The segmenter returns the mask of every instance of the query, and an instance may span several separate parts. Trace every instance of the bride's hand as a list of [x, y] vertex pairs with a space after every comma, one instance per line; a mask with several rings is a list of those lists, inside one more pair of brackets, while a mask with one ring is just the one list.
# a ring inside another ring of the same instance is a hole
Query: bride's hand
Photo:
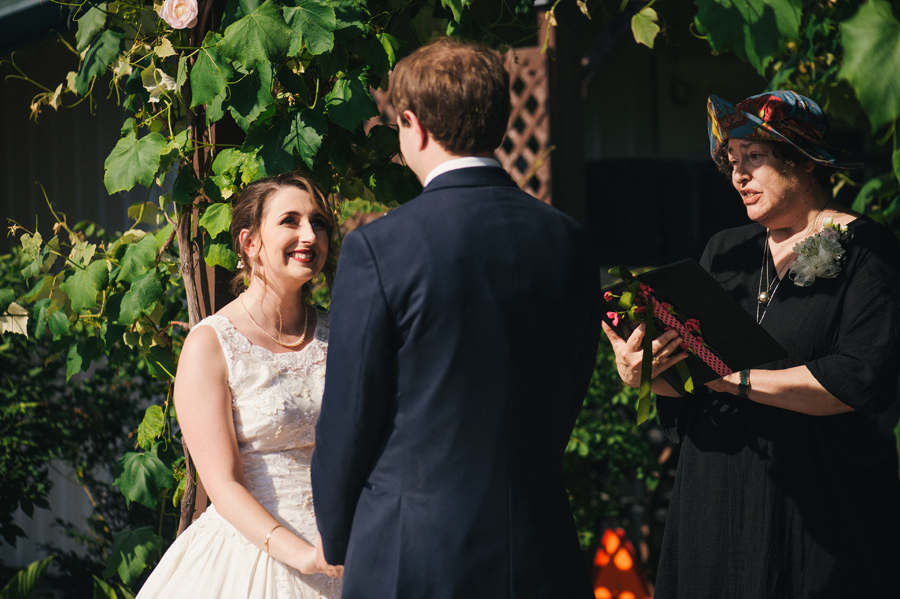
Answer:
[[302, 573], [307, 575], [317, 573], [321, 571], [318, 567], [317, 562], [317, 548], [307, 544], [307, 547], [303, 548], [296, 563], [292, 565]]
[[325, 559], [322, 547], [323, 547], [321, 535], [319, 535], [318, 543], [315, 549], [315, 563], [318, 571], [324, 572], [327, 575], [333, 577], [343, 577], [343, 566], [333, 566], [327, 563]]
[[[622, 339], [613, 329], [603, 322], [603, 329], [609, 339], [616, 357], [616, 363], [619, 376], [627, 386], [640, 387], [643, 352], [642, 343], [646, 326], [643, 322], [636, 327], [627, 340]], [[682, 340], [676, 330], [672, 329], [664, 332], [652, 341], [651, 348], [654, 358], [651, 379], [655, 377], [678, 362], [686, 358], [685, 352], [679, 350]]]

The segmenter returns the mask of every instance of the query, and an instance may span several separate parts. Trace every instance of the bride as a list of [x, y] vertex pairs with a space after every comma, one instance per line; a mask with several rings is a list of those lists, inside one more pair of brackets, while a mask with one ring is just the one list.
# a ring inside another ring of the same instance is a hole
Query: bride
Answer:
[[179, 363], [174, 396], [179, 423], [212, 504], [172, 545], [139, 592], [138, 599], [225, 597], [263, 599], [340, 597], [342, 568], [319, 569], [316, 564], [317, 533], [309, 474], [315, 439], [315, 425], [321, 405], [329, 327], [327, 315], [306, 303], [310, 280], [323, 271], [333, 273], [337, 257], [329, 249], [337, 226], [321, 191], [309, 180], [297, 174], [284, 174], [253, 182], [235, 200], [231, 232], [241, 261], [234, 283], [242, 291], [235, 300], [194, 327], [185, 342]]

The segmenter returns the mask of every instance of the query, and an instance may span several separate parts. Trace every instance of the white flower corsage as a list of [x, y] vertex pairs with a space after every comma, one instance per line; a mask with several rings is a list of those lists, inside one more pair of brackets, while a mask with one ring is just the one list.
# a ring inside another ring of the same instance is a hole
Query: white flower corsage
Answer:
[[823, 229], [819, 232], [808, 237], [794, 246], [793, 252], [798, 256], [790, 269], [789, 273], [795, 285], [804, 287], [812, 284], [817, 277], [826, 278], [835, 278], [841, 271], [840, 266], [845, 256], [845, 250], [840, 243], [851, 238], [848, 228], [834, 223], [832, 218], [828, 217], [823, 220]]

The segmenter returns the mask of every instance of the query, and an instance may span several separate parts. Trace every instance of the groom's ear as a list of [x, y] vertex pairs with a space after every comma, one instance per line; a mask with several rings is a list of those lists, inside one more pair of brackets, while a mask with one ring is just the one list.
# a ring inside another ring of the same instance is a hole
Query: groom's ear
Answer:
[[421, 123], [415, 113], [408, 109], [403, 111], [399, 118], [399, 125], [403, 127], [410, 127], [417, 145], [416, 149], [420, 151], [425, 148], [428, 142], [428, 132]]

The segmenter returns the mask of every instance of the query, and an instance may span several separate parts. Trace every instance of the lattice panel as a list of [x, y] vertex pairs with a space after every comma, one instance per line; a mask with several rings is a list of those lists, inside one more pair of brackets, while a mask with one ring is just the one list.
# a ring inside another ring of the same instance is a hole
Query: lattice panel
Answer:
[[549, 118], [547, 109], [548, 77], [546, 63], [547, 57], [537, 48], [525, 48], [507, 52], [506, 65], [510, 75], [510, 87], [512, 103], [510, 123], [506, 137], [497, 151], [497, 158], [521, 188], [547, 204], [551, 202], [550, 156], [549, 137]]
[[[510, 122], [506, 136], [496, 152], [496, 157], [520, 187], [537, 198], [547, 203], [551, 201], [549, 122], [547, 107], [548, 77], [546, 63], [547, 57], [536, 47], [508, 51], [506, 58], [506, 66], [510, 73], [510, 89], [512, 106]], [[371, 119], [366, 126], [367, 130], [377, 124], [395, 125], [396, 117], [387, 92], [372, 89], [372, 94], [381, 112], [381, 116]]]

